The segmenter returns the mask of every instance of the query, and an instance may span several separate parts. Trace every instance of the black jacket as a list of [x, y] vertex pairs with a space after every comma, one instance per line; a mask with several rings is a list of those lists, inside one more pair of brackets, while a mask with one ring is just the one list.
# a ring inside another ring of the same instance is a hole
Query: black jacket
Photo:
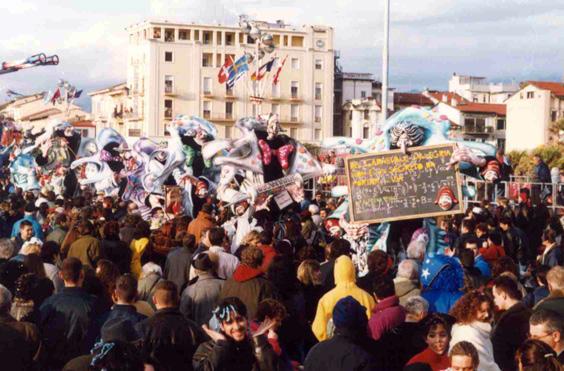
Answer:
[[212, 340], [205, 342], [199, 346], [193, 358], [193, 369], [196, 371], [278, 371], [278, 357], [268, 342], [265, 335], [261, 335], [240, 342], [236, 342], [231, 339], [223, 340], [216, 342]]
[[103, 239], [101, 242], [101, 252], [103, 257], [115, 263], [122, 274], [128, 273], [130, 272], [131, 260], [132, 252], [128, 245], [124, 242], [118, 239]]
[[132, 325], [134, 325], [146, 319], [148, 317], [143, 314], [137, 312], [135, 306], [131, 305], [116, 304], [112, 307], [111, 311], [107, 312], [107, 316], [105, 319], [104, 324], [111, 320], [115, 320], [120, 319], [125, 321], [127, 320], [131, 321]]
[[319, 370], [326, 371], [369, 371], [384, 370], [377, 365], [378, 356], [376, 352], [377, 348], [377, 342], [365, 335], [358, 336], [337, 331], [335, 336], [316, 345], [311, 349], [306, 358], [304, 365], [304, 371], [315, 371]]
[[96, 297], [89, 294], [80, 287], [64, 287], [61, 292], [50, 297], [44, 302], [40, 308], [38, 327], [40, 328], [43, 338], [46, 356], [50, 365], [54, 367], [61, 367], [71, 359], [79, 355], [87, 353], [92, 346], [98, 333], [95, 320], [100, 312]]
[[499, 319], [492, 332], [491, 336], [493, 347], [495, 361], [502, 370], [512, 371], [517, 369], [514, 359], [515, 353], [520, 345], [527, 339], [529, 331], [529, 319], [531, 315], [531, 310], [522, 303], [519, 302], [501, 314]]
[[401, 370], [410, 359], [427, 348], [424, 338], [425, 338], [423, 326], [419, 323], [411, 322], [405, 322], [387, 332], [378, 340], [379, 356], [378, 364], [382, 369], [391, 370]]
[[[157, 370], [191, 370], [192, 358], [199, 344], [205, 340], [205, 335], [201, 329], [192, 321], [187, 319], [179, 312], [177, 308], [167, 308], [159, 310], [151, 317], [144, 320], [136, 325], [136, 329], [141, 335], [143, 339], [143, 354], [149, 361], [157, 366]], [[179, 365], [184, 365], [184, 368], [179, 368]]]

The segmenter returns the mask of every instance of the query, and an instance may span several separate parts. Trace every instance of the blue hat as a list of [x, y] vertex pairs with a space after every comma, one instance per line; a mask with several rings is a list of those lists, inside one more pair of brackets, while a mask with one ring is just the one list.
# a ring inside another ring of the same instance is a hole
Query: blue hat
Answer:
[[457, 291], [463, 287], [463, 270], [461, 264], [454, 258], [444, 255], [437, 254], [433, 256], [426, 255], [422, 267], [420, 275], [420, 281], [424, 289], [425, 288], [441, 289], [449, 291]]
[[368, 320], [366, 313], [366, 308], [359, 303], [358, 301], [351, 296], [347, 296], [347, 297], [340, 299], [336, 304], [333, 310], [333, 321], [335, 328], [346, 328], [353, 329], [364, 328], [367, 326]]

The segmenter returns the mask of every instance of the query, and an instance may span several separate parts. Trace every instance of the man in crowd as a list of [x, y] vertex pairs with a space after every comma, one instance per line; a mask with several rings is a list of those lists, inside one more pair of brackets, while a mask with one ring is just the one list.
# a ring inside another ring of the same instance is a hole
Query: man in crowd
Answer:
[[491, 336], [492, 340], [495, 361], [502, 370], [516, 370], [516, 365], [514, 359], [514, 355], [521, 343], [527, 339], [529, 328], [528, 324], [531, 313], [530, 309], [521, 302], [522, 296], [514, 279], [506, 276], [500, 276], [494, 280], [494, 285], [492, 291], [496, 307], [500, 310], [503, 311], [494, 328]]
[[[225, 237], [225, 230], [219, 226], [206, 231], [202, 240], [202, 244], [206, 247], [208, 251], [216, 255], [218, 260], [217, 265], [216, 272], [219, 278], [226, 279], [231, 278], [236, 269], [239, 265], [239, 259], [232, 254], [226, 251], [224, 247]], [[190, 278], [193, 278], [194, 274], [191, 274]]]
[[80, 222], [77, 228], [80, 237], [71, 244], [67, 256], [70, 257], [75, 257], [79, 259], [83, 265], [94, 269], [101, 253], [99, 240], [93, 236], [94, 228], [92, 224], [89, 221], [85, 220]]
[[116, 281], [113, 297], [114, 304], [111, 309], [104, 325], [110, 322], [115, 322], [115, 320], [128, 320], [134, 325], [148, 317], [137, 312], [135, 305], [137, 298], [137, 289], [138, 285], [136, 280], [131, 275], [127, 274], [119, 277]]
[[62, 262], [61, 276], [65, 287], [58, 293], [45, 300], [40, 309], [38, 325], [42, 333], [48, 365], [55, 367], [61, 367], [69, 360], [88, 351], [93, 345], [97, 332], [95, 324], [99, 312], [97, 308], [96, 297], [89, 294], [81, 287], [84, 281], [83, 265], [78, 258], [69, 257]]
[[22, 220], [19, 226], [19, 233], [12, 239], [14, 242], [16, 247], [15, 254], [19, 253], [24, 243], [30, 241], [34, 234], [33, 229], [32, 223], [28, 220]]
[[153, 300], [157, 310], [153, 316], [138, 323], [136, 327], [143, 339], [143, 355], [159, 370], [177, 370], [180, 365], [191, 365], [192, 357], [198, 346], [204, 339], [203, 332], [194, 322], [183, 317], [178, 308], [179, 301], [177, 288], [173, 282], [164, 280], [157, 284]]
[[199, 212], [196, 218], [191, 221], [188, 226], [187, 233], [194, 235], [196, 244], [197, 246], [200, 242], [204, 231], [208, 230], [217, 226], [212, 216], [212, 205], [207, 203], [203, 205], [202, 204], [202, 208]]
[[37, 209], [33, 203], [29, 203], [25, 206], [24, 213], [24, 217], [16, 222], [12, 228], [12, 232], [11, 237], [15, 238], [21, 230], [20, 229], [20, 225], [23, 221], [27, 221], [31, 224], [33, 231], [33, 235], [39, 239], [43, 240], [44, 236], [41, 226], [37, 220], [35, 216]]
[[534, 312], [529, 319], [529, 330], [531, 339], [539, 340], [549, 345], [556, 353], [559, 361], [564, 365], [564, 317], [555, 312], [550, 310], [541, 309]]
[[558, 313], [562, 316], [564, 316], [564, 267], [560, 266], [556, 266], [551, 268], [546, 277], [549, 292], [549, 296], [544, 299], [538, 303], [535, 307], [535, 311], [541, 309], [545, 309], [552, 310]]

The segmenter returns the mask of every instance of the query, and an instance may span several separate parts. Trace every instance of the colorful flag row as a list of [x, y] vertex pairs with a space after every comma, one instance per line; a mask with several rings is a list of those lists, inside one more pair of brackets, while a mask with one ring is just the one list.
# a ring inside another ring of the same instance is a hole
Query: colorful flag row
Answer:
[[[249, 71], [248, 56], [245, 54], [235, 61], [229, 56], [227, 58], [224, 64], [220, 69], [218, 75], [218, 82], [221, 84], [226, 83], [228, 88], [232, 88], [237, 80], [242, 77], [245, 73]], [[278, 59], [277, 57], [273, 57], [272, 59], [264, 64], [255, 72], [251, 76], [251, 80], [255, 81], [259, 81], [263, 79], [267, 73], [273, 70], [275, 63]], [[274, 85], [278, 84], [280, 73], [285, 63], [287, 55], [278, 66], [272, 82]]]

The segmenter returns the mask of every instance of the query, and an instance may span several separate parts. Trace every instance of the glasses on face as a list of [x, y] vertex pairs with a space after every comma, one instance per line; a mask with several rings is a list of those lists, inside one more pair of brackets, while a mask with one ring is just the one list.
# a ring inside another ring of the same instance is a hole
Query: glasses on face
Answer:
[[552, 332], [548, 333], [542, 334], [539, 335], [535, 334], [529, 334], [529, 339], [536, 340], [540, 340], [544, 338], [548, 337], [552, 335]]

